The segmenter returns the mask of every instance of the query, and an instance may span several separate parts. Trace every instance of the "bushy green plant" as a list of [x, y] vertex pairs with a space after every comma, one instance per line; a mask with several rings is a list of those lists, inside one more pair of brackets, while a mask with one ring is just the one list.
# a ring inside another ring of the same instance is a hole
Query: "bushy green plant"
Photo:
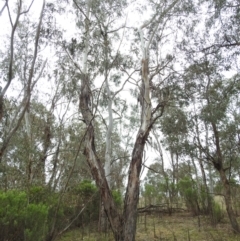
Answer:
[[118, 190], [112, 190], [112, 195], [116, 205], [120, 208], [122, 205], [122, 196], [120, 191]]
[[216, 202], [214, 201], [213, 200], [212, 211], [213, 220], [215, 224], [220, 222], [224, 217], [224, 213], [219, 203]]
[[25, 209], [25, 213], [24, 218], [25, 222], [24, 226], [25, 226], [24, 232], [25, 236], [25, 241], [30, 241], [34, 240], [39, 241], [43, 240], [46, 234], [47, 230], [47, 229], [48, 207], [44, 204], [38, 203], [40, 204], [29, 204]]
[[74, 190], [76, 194], [80, 194], [81, 196], [85, 198], [89, 198], [90, 197], [96, 193], [97, 189], [96, 185], [95, 185], [89, 180], [84, 180], [77, 186], [76, 186]]
[[27, 194], [23, 191], [11, 190], [6, 192], [0, 192], [0, 235], [3, 240], [17, 239], [18, 240], [30, 241], [32, 240], [39, 241], [43, 240], [45, 234], [47, 230], [45, 226], [47, 222], [48, 212], [47, 206], [41, 203], [35, 204], [29, 204]]
[[71, 206], [73, 207], [66, 207], [64, 208], [65, 212], [68, 216], [71, 212], [72, 214], [70, 218], [70, 219], [76, 216], [78, 212], [80, 212], [83, 207], [85, 208], [79, 217], [75, 222], [76, 227], [77, 226], [81, 226], [83, 223], [87, 223], [94, 220], [97, 220], [99, 215], [99, 202], [100, 200], [98, 190], [95, 184], [93, 184], [91, 180], [83, 180], [83, 181], [73, 188], [72, 192], [69, 193], [70, 197], [72, 200], [76, 200], [74, 205]]
[[47, 202], [50, 196], [47, 189], [41, 186], [34, 186], [30, 187], [28, 192], [29, 200], [30, 203], [36, 203]]
[[184, 177], [179, 181], [178, 185], [180, 193], [184, 198], [186, 203], [187, 208], [191, 210], [194, 214], [198, 214], [199, 211], [198, 196], [195, 184], [193, 180], [192, 180], [188, 177]]
[[145, 198], [145, 202], [147, 201], [146, 205], [147, 204], [148, 205], [152, 204], [152, 200], [155, 196], [156, 198], [156, 188], [152, 185], [148, 183], [146, 183], [144, 187], [143, 195]]
[[39, 204], [39, 207], [42, 207], [43, 203], [47, 208], [48, 206], [48, 213], [47, 222], [45, 222], [44, 226], [44, 230], [51, 230], [53, 223], [55, 231], [60, 230], [65, 226], [65, 224], [69, 218], [69, 215], [63, 215], [67, 212], [64, 211], [69, 207], [69, 202], [63, 203], [61, 201], [60, 205], [58, 204], [59, 200], [59, 193], [51, 192], [50, 192], [49, 188], [42, 186], [31, 186], [28, 190], [28, 195], [29, 203], [32, 204]]

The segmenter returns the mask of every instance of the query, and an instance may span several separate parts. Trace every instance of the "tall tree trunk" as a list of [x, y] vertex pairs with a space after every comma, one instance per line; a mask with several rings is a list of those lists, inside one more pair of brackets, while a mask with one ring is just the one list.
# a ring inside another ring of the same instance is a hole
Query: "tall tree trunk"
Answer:
[[144, 89], [142, 93], [143, 95], [141, 124], [133, 150], [131, 163], [129, 169], [129, 174], [124, 206], [123, 217], [119, 214], [110, 191], [102, 164], [96, 153], [94, 139], [93, 114], [90, 108], [91, 106], [91, 93], [89, 79], [87, 73], [82, 75], [80, 97], [80, 110], [87, 126], [85, 137], [85, 148], [84, 153], [86, 156], [92, 174], [100, 191], [104, 208], [111, 226], [116, 241], [117, 240], [131, 241], [135, 240], [136, 225], [137, 217], [137, 206], [139, 198], [139, 188], [140, 182], [139, 178], [141, 170], [143, 153], [144, 147], [152, 125], [151, 120], [151, 109], [150, 92], [148, 74], [148, 60], [144, 59], [142, 62], [143, 74], [143, 83]]
[[[221, 147], [219, 132], [217, 124], [214, 120], [213, 115], [212, 117], [212, 121], [211, 119], [210, 124], [212, 128], [214, 138], [215, 150], [215, 155], [214, 157], [210, 155], [209, 156], [208, 148], [206, 154], [208, 157], [212, 162], [215, 168], [219, 173], [222, 184], [223, 185], [225, 202], [228, 215], [232, 228], [235, 233], [240, 233], [240, 229], [232, 206], [231, 193], [230, 185], [228, 179], [227, 179], [224, 167], [224, 160]], [[208, 95], [209, 88], [211, 83], [211, 79], [208, 75], [208, 80], [206, 96], [207, 104], [210, 105], [211, 101]], [[206, 142], [207, 144], [207, 139]]]
[[85, 145], [84, 154], [85, 154], [92, 174], [100, 191], [100, 196], [101, 194], [103, 205], [104, 203], [104, 208], [109, 220], [115, 239], [116, 240], [123, 240], [122, 237], [123, 233], [122, 232], [122, 221], [120, 216], [115, 205], [112, 195], [109, 188], [103, 167], [101, 162], [96, 153], [95, 145], [94, 140], [94, 134], [93, 119], [94, 117], [89, 107], [91, 106], [90, 99], [90, 94], [91, 94], [88, 76], [85, 74], [82, 79], [81, 83], [80, 104], [80, 109], [83, 117], [87, 126], [85, 137]]
[[[141, 26], [139, 30], [141, 38], [142, 54], [142, 68], [141, 103], [142, 107], [141, 114], [141, 123], [134, 146], [129, 170], [128, 180], [124, 203], [123, 215], [119, 214], [111, 193], [104, 168], [96, 152], [94, 140], [94, 128], [93, 124], [94, 120], [94, 115], [92, 111], [91, 94], [91, 85], [87, 68], [87, 55], [89, 51], [90, 25], [90, 15], [91, 1], [87, 1], [87, 10], [85, 16], [85, 31], [86, 35], [84, 44], [85, 48], [83, 54], [83, 65], [81, 77], [80, 102], [80, 110], [86, 126], [85, 139], [85, 147], [84, 152], [92, 174], [100, 191], [100, 193], [104, 207], [105, 212], [108, 218], [114, 237], [116, 241], [134, 241], [135, 239], [137, 216], [137, 207], [139, 199], [140, 179], [144, 147], [150, 131], [154, 123], [162, 114], [163, 110], [163, 106], [159, 104], [152, 113], [150, 94], [149, 61], [149, 46], [152, 40], [153, 36], [157, 30], [158, 24], [155, 28], [149, 41], [146, 44], [143, 35], [143, 29], [151, 23], [155, 19], [156, 15], [148, 22]], [[162, 112], [154, 118], [151, 116], [161, 107]], [[171, 9], [178, 0], [177, 0], [167, 10]], [[111, 102], [109, 106], [111, 108]]]
[[[13, 126], [4, 140], [0, 148], [0, 163], [2, 160], [2, 158], [11, 140], [17, 131], [26, 113], [31, 99], [31, 95], [34, 87], [37, 82], [41, 76], [46, 64], [46, 60], [43, 64], [38, 77], [33, 81], [35, 73], [34, 73], [36, 69], [35, 66], [38, 54], [39, 43], [40, 37], [40, 33], [45, 5], [45, 0], [43, 2], [39, 20], [36, 32], [34, 47], [33, 57], [29, 71], [28, 79], [27, 80], [26, 93], [23, 98], [21, 105], [22, 105], [22, 109], [16, 117], [16, 123], [14, 127]], [[14, 24], [12, 27], [11, 39], [10, 44], [10, 60], [8, 74], [7, 78], [7, 82], [4, 87], [0, 93], [0, 122], [4, 113], [3, 111], [4, 103], [4, 97], [13, 79], [14, 53], [14, 37], [17, 26], [19, 22], [20, 14], [21, 16], [22, 1], [20, 1], [17, 12], [17, 16]], [[6, 0], [6, 4], [8, 4], [7, 2]]]
[[[88, 75], [84, 74], [81, 82], [80, 103], [80, 110], [87, 126], [85, 137], [85, 148], [84, 153], [86, 156], [92, 174], [100, 191], [105, 211], [108, 217], [115, 239], [116, 240], [135, 240], [136, 225], [137, 217], [137, 206], [139, 198], [139, 188], [140, 182], [139, 178], [141, 170], [144, 146], [149, 134], [150, 129], [152, 125], [151, 120], [151, 104], [149, 96], [149, 83], [145, 84], [145, 91], [143, 92], [142, 121], [133, 150], [131, 163], [129, 169], [129, 173], [128, 182], [124, 204], [124, 210], [122, 218], [118, 212], [112, 197], [102, 164], [96, 153], [94, 139], [93, 115], [91, 109], [90, 97], [91, 93]], [[142, 68], [147, 68], [144, 64]], [[145, 60], [142, 62], [148, 64]], [[144, 81], [148, 81], [147, 77]]]
[[123, 216], [124, 226], [123, 230], [124, 234], [124, 240], [128, 241], [133, 240], [135, 240], [136, 225], [137, 217], [137, 206], [139, 199], [139, 192], [140, 182], [139, 178], [141, 170], [142, 164], [143, 151], [144, 149], [145, 143], [149, 134], [149, 131], [147, 131], [144, 136], [141, 130], [138, 133], [137, 140], [136, 140], [132, 154], [132, 158], [129, 170], [128, 183], [124, 204], [124, 211]]
[[[207, 210], [206, 210], [208, 214], [212, 214], [212, 198], [210, 193], [209, 192], [205, 170], [203, 164], [203, 151], [201, 147], [202, 146], [201, 143], [199, 129], [199, 125], [197, 116], [195, 117], [196, 125], [197, 140], [198, 144], [199, 148], [198, 147], [199, 152], [199, 156], [198, 161], [199, 163], [202, 176], [204, 188], [205, 193], [206, 191], [207, 197]], [[206, 129], [205, 144], [205, 145], [208, 149], [208, 136], [207, 125], [205, 125]], [[211, 173], [209, 173], [210, 179], [211, 177]], [[194, 102], [194, 106], [195, 108], [195, 104]], [[207, 148], [207, 152], [208, 154], [208, 150]]]
[[226, 207], [226, 208], [228, 215], [232, 228], [235, 233], [240, 233], [239, 225], [237, 221], [236, 216], [233, 210], [232, 203], [231, 193], [230, 184], [226, 176], [226, 174], [222, 167], [219, 171], [224, 190], [224, 196]]
[[230, 185], [223, 166], [223, 158], [220, 144], [220, 140], [218, 131], [217, 126], [213, 121], [211, 124], [212, 126], [215, 139], [216, 150], [217, 158], [213, 160], [214, 167], [217, 169], [220, 175], [221, 181], [223, 185], [224, 191], [224, 195], [226, 207], [228, 215], [232, 228], [235, 233], [240, 233], [240, 230], [239, 225], [237, 221], [236, 216], [233, 210], [232, 204], [231, 193]]
[[84, 120], [86, 124], [85, 143], [85, 147], [84, 152], [93, 177], [94, 178], [99, 189], [102, 200], [104, 207], [105, 212], [108, 218], [115, 240], [123, 240], [122, 224], [122, 220], [119, 214], [116, 206], [113, 199], [105, 174], [103, 165], [98, 157], [96, 152], [94, 138], [95, 138], [93, 122], [94, 118], [91, 107], [92, 106], [91, 99], [91, 95], [90, 82], [87, 67], [87, 57], [89, 49], [90, 27], [90, 17], [91, 1], [87, 1], [87, 7], [85, 23], [85, 32], [86, 34], [84, 43], [85, 47], [83, 55], [83, 65], [81, 78], [80, 101], [80, 110], [82, 114]]

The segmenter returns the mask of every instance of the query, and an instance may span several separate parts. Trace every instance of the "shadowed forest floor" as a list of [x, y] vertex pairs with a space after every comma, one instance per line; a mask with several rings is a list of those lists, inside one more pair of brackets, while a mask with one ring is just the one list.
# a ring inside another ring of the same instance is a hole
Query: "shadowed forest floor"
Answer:
[[[156, 216], [151, 215], [145, 216], [143, 215], [139, 217], [138, 222], [137, 228], [136, 241], [158, 241], [156, 240], [163, 241], [240, 241], [240, 235], [234, 235], [231, 230], [231, 228], [226, 217], [219, 223], [216, 226], [212, 225], [208, 217], [202, 216], [197, 216], [193, 217], [190, 213], [178, 213], [171, 216], [165, 215], [167, 214]], [[113, 239], [110, 232], [100, 234], [99, 232], [91, 231], [97, 229], [89, 226], [84, 229], [77, 229], [66, 232], [58, 241], [113, 241]], [[238, 220], [240, 223], [240, 218]]]

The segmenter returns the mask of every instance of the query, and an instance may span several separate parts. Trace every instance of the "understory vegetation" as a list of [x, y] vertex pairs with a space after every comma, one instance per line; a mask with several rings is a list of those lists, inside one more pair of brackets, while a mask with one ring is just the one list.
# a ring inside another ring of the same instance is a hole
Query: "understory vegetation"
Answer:
[[[114, 240], [110, 228], [107, 218], [102, 212], [99, 193], [95, 185], [88, 180], [84, 180], [78, 185], [65, 193], [63, 199], [59, 203], [59, 197], [60, 193], [51, 193], [48, 189], [38, 186], [32, 187], [27, 191], [14, 190], [4, 191], [0, 192], [0, 234], [1, 240], [17, 240], [21, 241], [30, 240], [49, 240], [49, 238], [60, 241], [95, 240]], [[179, 181], [179, 185], [175, 187], [175, 191], [179, 193], [178, 197], [175, 197], [172, 203], [165, 193], [172, 192], [173, 185], [169, 191], [166, 187], [158, 189], [146, 183], [141, 195], [138, 210], [137, 227], [136, 240], [217, 240], [239, 240], [239, 236], [234, 234], [228, 221], [225, 203], [221, 193], [210, 198], [212, 205], [212, 209], [207, 211], [207, 194], [199, 192], [195, 187], [193, 181], [186, 178]], [[116, 204], [121, 211], [123, 200], [120, 192], [113, 190], [113, 196]], [[240, 204], [238, 194], [233, 199], [235, 214], [240, 217]], [[49, 237], [50, 233], [54, 227], [54, 237]], [[236, 193], [239, 193], [239, 187], [233, 186]]]
[[[157, 240], [162, 241], [205, 241], [203, 240], [212, 241], [239, 241], [239, 236], [232, 233], [229, 223], [226, 218], [227, 217], [223, 218], [221, 222], [216, 225], [212, 225], [210, 221], [207, 216], [193, 216], [188, 213], [175, 213], [170, 216], [167, 214], [153, 215], [142, 216], [138, 217], [138, 222], [136, 236], [136, 240], [141, 241], [153, 241]], [[92, 225], [86, 227], [83, 229], [77, 229], [71, 230], [64, 234], [58, 241], [79, 241], [83, 240], [90, 241], [106, 241], [115, 240], [110, 232], [106, 232], [100, 233], [96, 230], [96, 226]]]
[[113, 240], [117, 241], [170, 240], [240, 240], [240, 57], [240, 0], [74, 0], [0, 0], [0, 218], [0, 241], [40, 241]]

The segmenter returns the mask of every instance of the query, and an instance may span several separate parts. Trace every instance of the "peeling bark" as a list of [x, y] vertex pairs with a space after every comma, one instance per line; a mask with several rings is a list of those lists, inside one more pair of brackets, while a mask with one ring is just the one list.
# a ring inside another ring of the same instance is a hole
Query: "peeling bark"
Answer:
[[221, 149], [220, 144], [219, 134], [215, 123], [211, 123], [212, 126], [215, 139], [215, 140], [217, 159], [213, 161], [214, 166], [218, 171], [220, 175], [221, 181], [223, 185], [224, 195], [225, 202], [228, 215], [234, 233], [240, 233], [240, 230], [239, 225], [237, 221], [236, 216], [234, 213], [232, 205], [231, 192], [230, 185], [225, 172], [223, 165], [223, 158]]
[[[222, 184], [223, 184], [224, 196], [226, 207], [230, 223], [234, 232], [239, 234], [240, 232], [240, 228], [233, 210], [232, 204], [231, 193], [230, 185], [224, 169], [224, 158], [222, 152], [218, 127], [216, 123], [212, 120], [210, 123], [213, 132], [215, 148], [215, 153], [216, 157], [211, 157], [211, 160], [215, 168], [219, 173]], [[208, 80], [207, 91], [208, 91], [211, 81], [211, 79], [208, 75]], [[211, 103], [209, 96], [207, 94], [207, 104], [210, 105]]]
[[[141, 63], [142, 69], [142, 78], [141, 103], [142, 107], [141, 114], [141, 122], [132, 153], [132, 156], [129, 168], [128, 180], [124, 203], [124, 207], [123, 214], [120, 214], [114, 202], [107, 180], [106, 173], [104, 172], [104, 168], [96, 152], [94, 138], [95, 138], [93, 120], [94, 122], [94, 115], [92, 110], [90, 82], [87, 67], [87, 57], [89, 50], [89, 44], [88, 42], [90, 34], [89, 24], [90, 20], [90, 1], [88, 1], [85, 17], [85, 41], [84, 46], [81, 79], [80, 100], [80, 105], [79, 105], [83, 120], [86, 125], [85, 140], [85, 147], [84, 152], [93, 177], [94, 178], [99, 189], [103, 205], [116, 241], [134, 241], [135, 239], [137, 216], [137, 207], [139, 199], [140, 180], [140, 176], [142, 165], [143, 153], [146, 141], [154, 123], [162, 114], [163, 110], [163, 106], [159, 104], [154, 110], [152, 110], [149, 79], [149, 47], [158, 28], [160, 21], [155, 25], [153, 33], [151, 33], [150, 39], [146, 44], [143, 35], [143, 29], [153, 22], [157, 15], [157, 13], [147, 24], [143, 24], [139, 29], [141, 39], [142, 53], [142, 59]], [[175, 0], [163, 13], [160, 19], [179, 1]], [[162, 109], [161, 114], [154, 117], [153, 116], [161, 107]], [[109, 108], [111, 108], [111, 103], [109, 103]], [[109, 134], [111, 134], [111, 129], [109, 129]]]
[[140, 180], [139, 178], [141, 171], [143, 154], [145, 143], [148, 137], [150, 128], [144, 135], [143, 134], [142, 130], [139, 130], [137, 137], [132, 154], [132, 158], [131, 163], [129, 169], [128, 183], [126, 193], [124, 204], [124, 211], [123, 215], [124, 225], [124, 233], [125, 239], [123, 240], [135, 240], [135, 236], [137, 216], [137, 207], [139, 199], [139, 194]]
[[87, 127], [85, 138], [85, 145], [84, 154], [86, 157], [92, 174], [100, 191], [100, 193], [106, 214], [107, 214], [115, 239], [116, 240], [122, 240], [122, 227], [121, 222], [122, 224], [121, 218], [118, 212], [116, 207], [110, 190], [108, 185], [103, 166], [100, 160], [97, 155], [95, 147], [94, 138], [94, 134], [93, 119], [94, 117], [89, 107], [91, 103], [90, 102], [90, 94], [91, 94], [89, 86], [89, 80], [87, 75], [85, 74], [83, 79], [81, 81], [80, 107], [80, 108]]
[[235, 214], [233, 210], [232, 203], [231, 193], [230, 184], [226, 176], [226, 174], [222, 167], [219, 171], [221, 180], [224, 188], [224, 196], [226, 207], [226, 208], [231, 225], [234, 233], [240, 233], [239, 225], [236, 218]]

